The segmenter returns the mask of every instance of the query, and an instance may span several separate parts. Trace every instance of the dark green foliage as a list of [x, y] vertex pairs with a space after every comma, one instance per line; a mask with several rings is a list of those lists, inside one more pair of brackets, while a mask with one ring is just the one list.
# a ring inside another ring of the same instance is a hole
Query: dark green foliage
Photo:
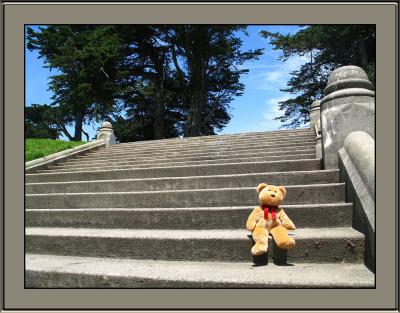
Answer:
[[[81, 140], [84, 125], [94, 121], [108, 120], [114, 124], [116, 136], [120, 142], [174, 137], [182, 135], [193, 136], [214, 134], [216, 130], [221, 130], [229, 121], [229, 105], [233, 99], [243, 93], [244, 86], [239, 81], [241, 75], [247, 73], [247, 70], [237, 68], [246, 61], [255, 59], [261, 54], [261, 50], [241, 52], [242, 41], [236, 36], [238, 32], [245, 31], [245, 26], [215, 25], [51, 25], [36, 32], [29, 27], [27, 31], [27, 47], [31, 50], [37, 50], [49, 68], [54, 68], [58, 71], [51, 79], [49, 87], [54, 94], [51, 105], [53, 118], [51, 122], [71, 140]], [[69, 134], [66, 126], [75, 126], [75, 134]]]
[[237, 32], [245, 32], [246, 26], [230, 25], [177, 25], [173, 27], [172, 34], [169, 38], [173, 49], [173, 54], [184, 59], [185, 68], [181, 68], [175, 59], [174, 63], [180, 85], [185, 92], [182, 96], [182, 101], [187, 107], [187, 117], [184, 134], [186, 136], [194, 136], [215, 134], [215, 130], [221, 130], [231, 119], [228, 113], [229, 105], [235, 97], [242, 95], [245, 86], [240, 81], [240, 76], [249, 70], [238, 68], [246, 61], [257, 59], [262, 54], [262, 49], [241, 52], [242, 42], [237, 36]]
[[47, 105], [42, 105], [34, 104], [31, 106], [25, 108], [25, 138], [32, 138], [57, 139], [60, 134], [59, 130], [53, 119], [52, 108]]
[[[110, 26], [83, 25], [51, 25], [36, 32], [29, 28], [27, 30], [27, 47], [31, 50], [38, 50], [40, 56], [44, 61], [47, 67], [58, 69], [58, 74], [52, 76], [48, 87], [54, 94], [51, 105], [58, 108], [59, 122], [63, 122], [63, 131], [70, 140], [81, 140], [83, 125], [94, 120], [98, 121], [103, 119], [111, 112], [115, 111], [118, 97], [118, 74], [117, 65], [121, 58], [119, 40]], [[64, 126], [75, 125], [75, 133], [71, 136]]]
[[[176, 110], [177, 103], [175, 93], [180, 91], [175, 89], [174, 78], [170, 65], [171, 59], [168, 46], [165, 41], [167, 26], [137, 25], [117, 25], [115, 29], [121, 41], [125, 57], [118, 68], [124, 73], [124, 78], [121, 82], [124, 91], [123, 98], [123, 107], [126, 111], [125, 118], [120, 117], [115, 120], [117, 137], [124, 141], [169, 138], [177, 135], [173, 130], [175, 121], [171, 117], [171, 111]], [[123, 135], [118, 133], [123, 129], [116, 124], [124, 125]], [[126, 127], [132, 129], [129, 137], [129, 132]]]
[[133, 26], [115, 26], [127, 56], [120, 67], [126, 74], [124, 81], [124, 89], [128, 91], [124, 96], [125, 118], [120, 117], [114, 121], [116, 136], [122, 141], [139, 140], [187, 136], [210, 135], [223, 128], [230, 120], [228, 111], [230, 102], [236, 97], [242, 94], [244, 87], [239, 81], [241, 75], [248, 71], [237, 67], [246, 61], [255, 59], [261, 54], [261, 50], [241, 52], [242, 41], [237, 37], [237, 32], [246, 30], [244, 26], [174, 25], [139, 25]]
[[346, 65], [354, 65], [362, 67], [367, 73], [371, 81], [375, 84], [375, 56], [376, 50], [375, 25], [312, 25], [304, 27], [295, 34], [283, 35], [262, 30], [261, 35], [266, 38], [270, 38], [275, 50], [282, 50], [282, 55], [281, 59], [285, 61], [291, 56], [298, 55], [310, 55], [310, 61], [301, 66], [298, 70], [294, 71], [291, 78], [288, 82], [288, 87], [281, 91], [293, 94], [293, 98], [280, 102], [280, 108], [283, 112], [282, 116], [275, 118], [284, 123], [281, 127], [296, 127], [309, 122], [309, 114], [311, 103], [323, 97], [323, 91], [326, 86], [328, 76], [331, 71], [338, 67]]

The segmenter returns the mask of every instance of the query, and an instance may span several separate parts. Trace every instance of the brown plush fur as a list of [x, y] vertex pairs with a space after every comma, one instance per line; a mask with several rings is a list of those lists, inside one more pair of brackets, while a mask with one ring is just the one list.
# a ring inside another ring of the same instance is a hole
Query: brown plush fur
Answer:
[[[251, 249], [252, 255], [260, 255], [266, 253], [268, 249], [268, 236], [271, 234], [277, 246], [283, 249], [292, 249], [295, 245], [295, 240], [288, 235], [288, 230], [295, 230], [295, 225], [286, 214], [282, 208], [277, 208], [276, 213], [276, 219], [272, 220], [271, 212], [268, 213], [268, 221], [264, 219], [264, 212], [261, 206], [257, 206], [249, 216], [246, 225], [247, 230], [251, 231], [255, 244]], [[264, 205], [277, 207], [280, 205], [286, 194], [286, 188], [281, 186], [268, 185], [264, 183], [258, 185], [257, 190], [259, 193], [259, 201], [260, 205]]]

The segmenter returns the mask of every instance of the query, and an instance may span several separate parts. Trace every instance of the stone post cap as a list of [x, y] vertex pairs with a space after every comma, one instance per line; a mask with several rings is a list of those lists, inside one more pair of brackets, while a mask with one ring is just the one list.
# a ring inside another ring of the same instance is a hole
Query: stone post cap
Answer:
[[311, 106], [311, 110], [319, 110], [320, 108], [320, 102], [322, 101], [318, 100], [316, 100], [312, 102]]
[[112, 129], [112, 125], [111, 123], [106, 121], [107, 122], [104, 122], [100, 128], [100, 130], [105, 129]]
[[370, 82], [366, 73], [363, 69], [357, 66], [350, 65], [336, 68], [330, 75], [328, 79], [327, 86], [324, 90], [325, 97], [326, 96], [336, 91], [344, 89], [357, 88], [365, 89], [370, 90], [375, 90], [371, 82]]
[[106, 121], [106, 122], [103, 123], [99, 130], [97, 134], [97, 140], [102, 139], [105, 141], [107, 147], [108, 146], [117, 143], [111, 123]]

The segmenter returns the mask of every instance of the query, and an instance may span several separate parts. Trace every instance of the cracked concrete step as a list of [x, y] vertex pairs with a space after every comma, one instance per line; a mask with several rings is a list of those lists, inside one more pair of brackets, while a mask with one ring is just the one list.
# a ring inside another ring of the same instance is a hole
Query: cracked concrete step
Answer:
[[133, 151], [150, 151], [167, 150], [171, 149], [175, 150], [179, 149], [186, 150], [190, 149], [207, 148], [228, 148], [233, 149], [236, 147], [246, 146], [267, 145], [280, 145], [284, 143], [293, 142], [310, 141], [315, 143], [315, 135], [313, 136], [286, 136], [283, 138], [271, 138], [267, 137], [257, 138], [244, 139], [240, 140], [215, 140], [211, 142], [197, 142], [183, 143], [177, 142], [173, 144], [164, 144], [162, 141], [157, 144], [149, 145], [144, 144], [135, 146], [118, 145], [112, 145], [108, 147], [101, 149], [102, 152], [110, 152]]
[[315, 153], [315, 144], [313, 145], [277, 148], [269, 148], [267, 149], [255, 147], [247, 151], [215, 151], [211, 152], [197, 151], [181, 152], [177, 151], [173, 153], [162, 153], [160, 152], [156, 154], [140, 154], [136, 155], [130, 154], [126, 155], [122, 158], [119, 156], [98, 156], [90, 154], [82, 155], [68, 161], [68, 163], [93, 162], [99, 163], [100, 162], [108, 162], [125, 160], [139, 161], [166, 159], [188, 159], [198, 160], [220, 158], [229, 158], [250, 156], [258, 156], [262, 155], [267, 156], [277, 156], [285, 154], [299, 154], [300, 150], [302, 154]]
[[274, 131], [254, 132], [240, 133], [220, 135], [215, 135], [192, 137], [176, 138], [172, 138], [166, 139], [138, 141], [117, 144], [120, 146], [126, 146], [149, 145], [158, 145], [161, 143], [169, 144], [184, 143], [207, 142], [213, 141], [228, 140], [249, 140], [257, 138], [281, 138], [283, 139], [292, 136], [315, 136], [315, 130], [310, 128], [306, 129], [298, 129], [284, 130]]
[[[240, 188], [228, 188], [166, 191], [147, 191], [127, 192], [69, 193], [35, 194], [26, 194], [25, 199], [25, 208], [30, 209], [40, 208], [43, 209], [49, 208], [53, 209], [84, 208], [96, 207], [101, 208], [124, 208], [179, 207], [220, 206], [225, 206], [248, 205], [252, 206], [258, 203], [258, 193], [254, 187], [242, 187]], [[343, 202], [345, 198], [345, 186], [342, 182], [333, 184], [320, 184], [306, 185], [286, 186], [287, 194], [282, 205], [290, 204], [319, 203], [336, 203]]]
[[[26, 209], [25, 214], [26, 227], [75, 227], [98, 228], [110, 228], [181, 229], [237, 229], [244, 228], [247, 219], [255, 205], [251, 206], [178, 208], [95, 208], [77, 209]], [[294, 222], [297, 228], [310, 227], [350, 227], [352, 218], [352, 203], [334, 203], [332, 204], [319, 204], [287, 205], [283, 206], [284, 210]]]
[[25, 288], [374, 288], [375, 280], [374, 274], [367, 269], [363, 264], [319, 264], [301, 263], [290, 266], [279, 266], [271, 263], [266, 266], [255, 267], [247, 262], [197, 262], [125, 259], [64, 256], [35, 254], [26, 254]]
[[[251, 248], [252, 242], [249, 232], [243, 229], [235, 230], [185, 230], [108, 229], [68, 228], [35, 227], [26, 227], [25, 248], [27, 253], [35, 253], [84, 256], [165, 260], [210, 261], [238, 262], [243, 261], [252, 262]], [[335, 263], [363, 263], [364, 245], [364, 235], [348, 226], [342, 228], [304, 228], [289, 232], [296, 241], [296, 247], [288, 251], [277, 248], [270, 237], [268, 258], [277, 262], [286, 262]]]
[[281, 151], [279, 155], [275, 152], [271, 152], [267, 153], [260, 151], [245, 153], [234, 154], [230, 153], [226, 154], [218, 154], [218, 153], [209, 155], [179, 156], [171, 156], [167, 157], [163, 155], [155, 156], [149, 156], [131, 157], [122, 159], [120, 158], [116, 158], [105, 160], [98, 160], [95, 158], [83, 160], [77, 159], [70, 159], [60, 164], [65, 166], [88, 165], [96, 164], [101, 165], [128, 164], [136, 164], [144, 162], [151, 162], [158, 163], [167, 162], [190, 161], [203, 161], [223, 159], [232, 158], [247, 158], [258, 157], [261, 155], [267, 157], [274, 157], [282, 155], [296, 155], [313, 154], [315, 159], [316, 150], [314, 145], [312, 148], [304, 150]]
[[93, 171], [89, 170], [76, 172], [48, 173], [25, 174], [25, 183], [44, 182], [71, 181], [117, 179], [163, 177], [172, 177], [218, 175], [222, 175], [248, 173], [273, 172], [286, 171], [300, 171], [317, 170], [321, 169], [321, 164], [319, 159], [307, 159], [303, 160], [275, 161], [244, 163], [232, 163], [205, 165], [175, 166], [173, 167], [159, 167], [135, 169], [111, 170]]
[[41, 170], [37, 172], [44, 173], [49, 172], [76, 171], [80, 171], [90, 169], [95, 170], [118, 169], [144, 168], [147, 167], [165, 167], [174, 166], [197, 165], [217, 164], [228, 163], [238, 163], [268, 161], [283, 161], [288, 160], [307, 159], [311, 159], [316, 157], [315, 153], [313, 154], [289, 155], [274, 156], [272, 157], [266, 156], [262, 156], [250, 158], [230, 158], [226, 159], [194, 161], [164, 162], [160, 162], [162, 163], [152, 161], [140, 163], [123, 164], [119, 163], [120, 164], [101, 165], [93, 163], [92, 165], [64, 165], [52, 166], [46, 170]]
[[163, 154], [174, 153], [192, 153], [197, 151], [202, 152], [227, 152], [250, 151], [256, 147], [263, 150], [267, 151], [272, 148], [276, 150], [280, 148], [291, 147], [291, 148], [301, 146], [315, 146], [315, 140], [301, 140], [297, 140], [275, 143], [262, 143], [258, 144], [248, 143], [239, 145], [231, 146], [206, 146], [200, 145], [196, 147], [191, 147], [187, 148], [181, 147], [160, 148], [144, 149], [125, 149], [118, 151], [113, 151], [105, 149], [100, 149], [89, 153], [91, 154], [89, 155], [101, 157], [108, 156], [125, 156], [149, 154], [149, 155], [163, 153]]
[[142, 191], [146, 190], [150, 191], [200, 189], [220, 188], [251, 187], [256, 187], [259, 183], [264, 182], [276, 185], [287, 185], [334, 183], [339, 183], [339, 170], [335, 169], [331, 170], [300, 171], [284, 172], [277, 172], [246, 174], [219, 175], [207, 176], [167, 177], [136, 179], [123, 179], [82, 181], [60, 182], [26, 183], [25, 190], [26, 194], [45, 193], [70, 193], [93, 192], [111, 192]]

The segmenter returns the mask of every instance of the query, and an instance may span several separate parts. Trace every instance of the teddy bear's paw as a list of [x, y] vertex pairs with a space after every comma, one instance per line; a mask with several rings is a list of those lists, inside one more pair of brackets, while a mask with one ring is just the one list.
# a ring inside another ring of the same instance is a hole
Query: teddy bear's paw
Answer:
[[294, 248], [295, 244], [295, 240], [293, 238], [289, 238], [287, 241], [283, 242], [278, 245], [279, 248], [286, 249], [288, 250]]
[[268, 245], [266, 244], [261, 243], [257, 243], [252, 247], [251, 251], [252, 255], [256, 256], [261, 255], [266, 253], [268, 249]]
[[255, 221], [254, 223], [247, 223], [246, 225], [246, 229], [251, 232], [253, 231], [256, 226], [256, 225]]
[[288, 230], [296, 230], [296, 228], [294, 224], [283, 223], [285, 224], [281, 224]]

